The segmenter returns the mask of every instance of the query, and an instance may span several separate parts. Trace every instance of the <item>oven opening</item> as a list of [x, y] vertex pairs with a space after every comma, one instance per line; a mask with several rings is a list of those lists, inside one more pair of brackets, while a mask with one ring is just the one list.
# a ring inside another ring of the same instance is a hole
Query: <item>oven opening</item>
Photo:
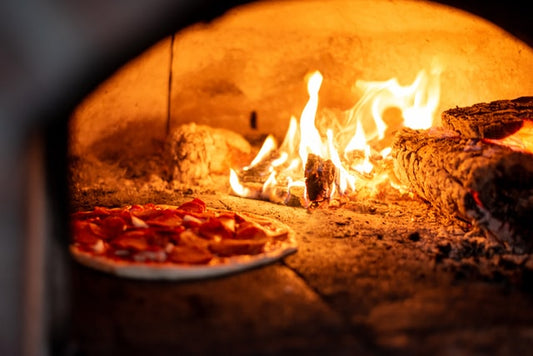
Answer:
[[[269, 262], [216, 275], [202, 273], [183, 279], [125, 275], [77, 259], [68, 248], [75, 245], [100, 256], [112, 253], [116, 260], [154, 265], [172, 260], [179, 250], [188, 267], [220, 260], [210, 241], [208, 257], [195, 248], [193, 257], [171, 238], [158, 250], [140, 254], [138, 242], [122, 239], [118, 249], [108, 234], [118, 219], [108, 219], [104, 228], [93, 221], [83, 226], [84, 236], [76, 241], [75, 230], [64, 245], [66, 280], [58, 280], [51, 296], [65, 295], [49, 302], [62, 327], [52, 330], [54, 347], [84, 355], [166, 353], [286, 354], [304, 352], [334, 354], [428, 353], [437, 350], [473, 353], [491, 350], [521, 352], [531, 344], [528, 331], [533, 319], [531, 312], [532, 230], [527, 219], [533, 211], [533, 83], [533, 48], [491, 22], [456, 8], [427, 1], [265, 1], [239, 6], [208, 23], [198, 23], [169, 34], [132, 59], [94, 89], [71, 111], [66, 129], [69, 229], [74, 218], [96, 210], [102, 215], [127, 210], [130, 225], [121, 226], [118, 233], [169, 226], [152, 215], [132, 213], [133, 209], [154, 205], [176, 207], [201, 201], [209, 209], [269, 219], [292, 229], [298, 248]], [[205, 223], [196, 211], [179, 219], [187, 228]], [[217, 215], [219, 226], [227, 227], [227, 215]], [[259, 252], [247, 242], [245, 256]]]
[[288, 211], [323, 209], [358, 212], [377, 209], [376, 204], [389, 207], [393, 201], [421, 199], [445, 217], [497, 240], [513, 251], [529, 252], [528, 204], [530, 168], [529, 142], [532, 105], [529, 96], [528, 67], [523, 65], [530, 49], [496, 26], [470, 14], [445, 6], [429, 3], [370, 4], [366, 3], [288, 3], [255, 3], [237, 8], [211, 23], [191, 26], [164, 39], [119, 70], [79, 105], [70, 118], [70, 172], [73, 209], [146, 203], [178, 203], [188, 197], [204, 195], [235, 200], [252, 210], [263, 200], [273, 209], [295, 208]]

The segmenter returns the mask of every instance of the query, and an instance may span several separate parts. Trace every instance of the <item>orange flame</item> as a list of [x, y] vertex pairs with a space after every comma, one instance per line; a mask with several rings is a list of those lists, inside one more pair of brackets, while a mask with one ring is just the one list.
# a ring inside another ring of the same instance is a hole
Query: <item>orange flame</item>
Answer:
[[533, 118], [531, 119], [526, 119], [524, 120], [521, 128], [517, 132], [502, 139], [498, 140], [486, 140], [496, 144], [507, 146], [514, 150], [519, 151], [525, 152], [533, 154]]
[[[301, 114], [298, 123], [295, 117], [291, 117], [286, 135], [279, 149], [273, 136], [268, 136], [258, 154], [249, 166], [243, 168], [244, 172], [268, 161], [268, 178], [263, 184], [260, 190], [246, 187], [239, 181], [238, 174], [232, 170], [230, 174], [230, 184], [235, 194], [244, 197], [277, 201], [281, 199], [286, 202], [295, 187], [305, 187], [304, 178], [304, 170], [309, 153], [315, 154], [325, 160], [330, 160], [336, 167], [338, 172], [335, 184], [330, 193], [343, 195], [355, 191], [358, 185], [369, 184], [369, 177], [378, 182], [387, 181], [387, 177], [372, 177], [375, 166], [372, 162], [373, 157], [387, 158], [391, 150], [390, 147], [373, 148], [375, 144], [386, 138], [388, 127], [382, 115], [387, 108], [394, 107], [400, 109], [403, 119], [403, 126], [419, 129], [430, 128], [433, 124], [440, 94], [440, 67], [435, 66], [429, 73], [424, 70], [420, 71], [411, 85], [401, 86], [396, 79], [380, 82], [357, 81], [355, 87], [363, 91], [361, 98], [352, 109], [345, 112], [344, 117], [338, 118], [345, 121], [342, 129], [335, 131], [333, 127], [316, 127], [315, 121], [319, 105], [319, 92], [323, 79], [321, 73], [317, 71], [310, 73], [307, 77], [307, 88], [309, 99]], [[286, 186], [285, 193], [280, 193], [280, 186]], [[310, 203], [304, 195], [306, 205]]]

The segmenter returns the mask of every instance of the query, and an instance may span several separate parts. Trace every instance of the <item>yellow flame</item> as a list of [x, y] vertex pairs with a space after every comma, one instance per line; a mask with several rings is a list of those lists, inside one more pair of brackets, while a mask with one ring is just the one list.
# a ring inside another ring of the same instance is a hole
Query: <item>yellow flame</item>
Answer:
[[385, 158], [389, 156], [392, 151], [392, 148], [390, 147], [386, 147], [380, 151], [380, 156], [383, 158]]
[[284, 139], [280, 147], [280, 150], [289, 154], [289, 155], [296, 151], [299, 140], [299, 128], [297, 120], [294, 116], [291, 116], [288, 129]]
[[370, 157], [371, 153], [370, 150], [370, 146], [366, 146], [364, 149], [364, 157], [363, 161], [352, 166], [354, 170], [355, 170], [361, 173], [367, 174], [371, 173], [374, 167], [372, 163], [370, 161]]
[[286, 152], [281, 152], [279, 157], [271, 162], [271, 166], [273, 167], [277, 167], [282, 165], [287, 161], [288, 157], [288, 153]]
[[251, 190], [242, 185], [239, 180], [237, 173], [232, 169], [230, 169], [230, 175], [229, 179], [230, 185], [234, 193], [242, 197], [252, 197]]
[[359, 150], [363, 151], [368, 146], [367, 143], [367, 139], [363, 130], [362, 122], [359, 119], [356, 124], [355, 134], [354, 135], [346, 147], [344, 151], [346, 152], [350, 152], [355, 150]]
[[244, 168], [244, 170], [248, 170], [255, 166], [259, 163], [270, 153], [274, 151], [277, 147], [277, 143], [275, 139], [272, 135], [268, 135], [263, 144], [260, 150], [256, 156], [253, 160], [248, 166]]
[[[364, 183], [375, 186], [384, 181], [391, 181], [385, 176], [376, 176], [371, 157], [380, 156], [382, 160], [390, 155], [391, 147], [372, 148], [387, 136], [388, 127], [383, 117], [385, 110], [391, 107], [398, 108], [401, 112], [404, 126], [416, 129], [423, 129], [432, 127], [439, 101], [441, 67], [435, 65], [429, 72], [421, 69], [411, 85], [403, 86], [394, 78], [383, 82], [357, 80], [354, 87], [362, 91], [361, 99], [349, 110], [344, 113], [344, 126], [340, 129], [333, 127], [321, 127], [317, 129], [315, 122], [319, 103], [319, 92], [323, 78], [318, 70], [307, 75], [307, 88], [309, 99], [301, 114], [299, 122], [292, 116], [284, 139], [279, 149], [273, 136], [268, 136], [256, 157], [244, 170], [248, 170], [269, 159], [268, 179], [264, 183], [259, 191], [248, 188], [241, 184], [235, 171], [230, 171], [230, 184], [234, 192], [241, 196], [273, 200], [279, 200], [277, 185], [286, 184], [288, 193], [285, 197], [285, 202], [290, 196], [292, 187], [302, 187], [307, 190], [304, 180], [304, 169], [310, 152], [326, 160], [330, 159], [336, 167], [337, 174], [335, 184], [332, 188], [332, 194], [338, 192], [342, 194], [356, 190], [356, 185], [361, 183], [361, 176], [357, 177], [354, 172], [362, 173], [365, 179], [372, 175], [375, 181]], [[356, 150], [360, 153], [348, 155]], [[283, 180], [278, 176], [283, 172]], [[325, 141], [321, 132], [325, 133]]]
[[341, 193], [345, 193], [349, 187], [353, 191], [355, 188], [355, 178], [344, 168], [338, 153], [334, 146], [332, 130], [328, 130], [327, 133], [329, 156], [333, 163], [338, 169], [337, 184]]
[[318, 106], [318, 94], [323, 78], [320, 72], [316, 71], [311, 74], [308, 80], [307, 89], [308, 89], [309, 99], [300, 117], [300, 128], [301, 138], [299, 151], [303, 166], [305, 166], [309, 152], [321, 156], [321, 145], [322, 141], [318, 131], [315, 126], [315, 118]]
[[261, 197], [264, 199], [272, 201], [277, 201], [276, 197], [277, 189], [277, 185], [276, 172], [272, 171], [264, 184], [262, 189], [261, 192]]
[[[426, 129], [432, 127], [440, 97], [440, 75], [442, 70], [440, 66], [435, 64], [430, 71], [420, 70], [412, 84], [407, 86], [401, 86], [396, 78], [382, 82], [358, 80], [354, 87], [363, 92], [362, 96], [355, 106], [347, 112], [347, 120], [345, 128], [340, 134], [345, 136], [351, 132], [359, 133], [358, 125], [364, 128], [366, 142], [384, 139], [387, 128], [382, 115], [387, 108], [394, 107], [400, 109], [404, 119], [403, 126], [415, 129]], [[348, 135], [346, 147], [350, 148], [352, 137]]]

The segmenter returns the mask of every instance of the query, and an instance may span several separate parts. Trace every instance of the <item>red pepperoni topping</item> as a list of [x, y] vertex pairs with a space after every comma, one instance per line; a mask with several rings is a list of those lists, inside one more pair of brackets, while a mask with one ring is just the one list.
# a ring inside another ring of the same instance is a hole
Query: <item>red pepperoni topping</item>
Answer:
[[182, 210], [190, 212], [198, 213], [202, 213], [206, 211], [206, 203], [201, 200], [197, 198], [194, 198], [194, 200], [183, 204], [178, 207], [179, 210]]
[[191, 264], [204, 264], [216, 257], [221, 258], [236, 255], [254, 255], [262, 252], [269, 236], [266, 230], [268, 223], [251, 221], [247, 216], [229, 212], [216, 212], [207, 210], [205, 202], [196, 198], [177, 207], [149, 204], [115, 208], [97, 207], [91, 211], [71, 214], [72, 224], [73, 244], [88, 252], [103, 255], [113, 259], [149, 263], [158, 263], [165, 262]]

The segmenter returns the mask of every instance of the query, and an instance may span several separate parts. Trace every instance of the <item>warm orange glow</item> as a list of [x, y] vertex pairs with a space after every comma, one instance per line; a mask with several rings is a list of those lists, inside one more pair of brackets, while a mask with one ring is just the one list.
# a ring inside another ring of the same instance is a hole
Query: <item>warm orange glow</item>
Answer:
[[[319, 113], [319, 92], [323, 79], [321, 73], [316, 71], [307, 75], [307, 88], [309, 99], [300, 116], [299, 123], [295, 117], [291, 117], [285, 137], [279, 148], [273, 136], [268, 137], [257, 155], [250, 165], [241, 170], [248, 171], [257, 166], [268, 166], [268, 170], [262, 170], [259, 175], [267, 178], [260, 189], [247, 187], [239, 181], [238, 174], [232, 170], [230, 174], [230, 184], [235, 194], [245, 197], [287, 202], [294, 187], [305, 187], [304, 170], [308, 157], [311, 153], [331, 162], [336, 166], [337, 172], [336, 180], [331, 192], [330, 200], [335, 195], [346, 195], [357, 191], [358, 187], [364, 186], [371, 190], [389, 179], [385, 172], [375, 173], [375, 160], [383, 162], [390, 153], [390, 147], [383, 147], [382, 143], [387, 137], [389, 128], [383, 115], [387, 108], [396, 108], [400, 110], [403, 122], [397, 129], [403, 126], [418, 129], [430, 128], [433, 124], [440, 94], [440, 67], [434, 67], [429, 71], [421, 70], [411, 85], [401, 86], [395, 78], [382, 82], [356, 81], [355, 88], [363, 91], [360, 100], [350, 109], [337, 118], [342, 127], [316, 127], [316, 118]], [[304, 193], [305, 205], [310, 204]], [[282, 194], [280, 187], [285, 187]]]
[[533, 153], [533, 118], [523, 120], [523, 125], [518, 131], [511, 135], [499, 140], [486, 140], [496, 144], [508, 146], [514, 150], [531, 153]]
[[275, 139], [273, 136], [269, 135], [265, 140], [260, 150], [254, 159], [251, 163], [249, 163], [251, 164], [243, 169], [247, 170], [253, 167], [259, 163], [270, 153], [276, 149], [277, 144]]
[[301, 138], [299, 150], [300, 156], [304, 167], [307, 160], [308, 154], [312, 153], [323, 157], [322, 152], [322, 140], [318, 131], [315, 125], [315, 118], [318, 106], [318, 94], [323, 78], [319, 72], [313, 72], [309, 78], [307, 88], [308, 88], [309, 100], [302, 113], [300, 119], [300, 126]]
[[252, 198], [251, 190], [247, 188], [242, 185], [239, 181], [239, 179], [237, 173], [232, 169], [230, 169], [230, 175], [229, 179], [230, 185], [235, 194], [239, 195], [239, 196]]

